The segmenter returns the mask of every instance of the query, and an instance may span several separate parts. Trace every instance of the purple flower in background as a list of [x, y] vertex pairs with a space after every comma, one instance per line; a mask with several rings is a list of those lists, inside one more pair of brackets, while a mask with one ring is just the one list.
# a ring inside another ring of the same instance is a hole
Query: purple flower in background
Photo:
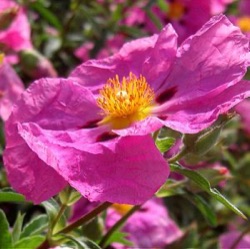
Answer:
[[[127, 246], [116, 243], [113, 246], [118, 249], [123, 248], [123, 249], [128, 248], [163, 248], [168, 245], [179, 239], [183, 234], [182, 232], [176, 224], [169, 216], [165, 206], [163, 204], [162, 200], [154, 198], [146, 202], [141, 208], [141, 209], [131, 216], [127, 221], [125, 225], [122, 229], [122, 232], [128, 233], [127, 239], [133, 243], [133, 246]], [[132, 207], [127, 205], [120, 205], [114, 204], [113, 207], [109, 208], [107, 214], [106, 222], [106, 226], [109, 230], [121, 217], [123, 215]]]
[[32, 47], [30, 35], [30, 27], [29, 22], [26, 15], [25, 10], [13, 1], [9, 0], [1, 0], [0, 5], [0, 18], [1, 22], [0, 27], [0, 44], [1, 50], [7, 54], [7, 61], [11, 63], [16, 63], [18, 59], [15, 53], [25, 49], [31, 49]]
[[4, 122], [5, 121], [7, 120], [11, 112], [13, 104], [19, 97], [24, 90], [24, 86], [22, 82], [15, 72], [13, 68], [6, 62], [4, 62], [3, 55], [1, 55], [0, 62], [0, 116]]
[[[219, 248], [222, 249], [227, 249], [232, 248], [233, 245], [239, 237], [240, 237], [241, 233], [237, 231], [230, 231], [220, 236], [219, 241]], [[236, 247], [233, 248], [237, 249], [250, 248], [250, 235], [246, 235], [242, 237], [242, 238], [239, 242]]]
[[77, 68], [68, 79], [42, 79], [33, 83], [18, 102], [6, 125], [7, 146], [4, 155], [4, 161], [10, 182], [15, 189], [25, 195], [27, 199], [38, 203], [56, 194], [68, 183], [91, 201], [107, 201], [116, 203], [139, 204], [149, 199], [166, 180], [169, 174], [168, 165], [154, 144], [150, 134], [164, 125], [183, 133], [196, 133], [212, 124], [221, 113], [225, 113], [232, 107], [250, 95], [250, 86], [248, 81], [241, 81], [248, 65], [248, 41], [241, 33], [238, 28], [233, 26], [224, 15], [213, 18], [194, 35], [189, 38], [177, 49], [177, 36], [170, 24], [166, 26], [159, 35], [141, 39], [125, 44], [118, 53], [105, 59], [88, 61]]

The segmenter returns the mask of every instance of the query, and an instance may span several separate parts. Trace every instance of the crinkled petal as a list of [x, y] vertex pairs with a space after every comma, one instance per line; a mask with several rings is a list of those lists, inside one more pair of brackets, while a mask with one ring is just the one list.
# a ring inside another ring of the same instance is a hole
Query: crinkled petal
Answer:
[[5, 149], [4, 154], [4, 164], [7, 171], [8, 179], [14, 189], [18, 192], [23, 194], [26, 198], [28, 200], [32, 201], [37, 204], [50, 198], [55, 195], [59, 192], [65, 187], [67, 183], [57, 172], [40, 160], [36, 154], [24, 143], [18, 145], [14, 147]]
[[[169, 105], [186, 100], [191, 100], [205, 95], [216, 88], [219, 93], [223, 91], [228, 87], [235, 84], [241, 80], [246, 72], [248, 62], [247, 59], [249, 48], [249, 40], [240, 32], [239, 28], [235, 27], [225, 16], [220, 15], [214, 17], [201, 28], [196, 34], [192, 36], [183, 43], [178, 50], [177, 57], [175, 64], [172, 68], [171, 72], [162, 89], [162, 99], [169, 97]], [[170, 90], [171, 96], [168, 95]]]
[[237, 104], [246, 98], [250, 96], [250, 81], [242, 81], [237, 84], [228, 88], [222, 92], [217, 93], [217, 91], [212, 92], [202, 97], [193, 99], [194, 100], [180, 102], [166, 109], [161, 113], [162, 123], [168, 127], [183, 133], [196, 133], [206, 128], [213, 123], [217, 119], [219, 115], [225, 113]]
[[36, 153], [40, 159], [53, 168], [72, 186], [80, 192], [84, 196], [92, 201], [107, 201], [119, 203], [139, 204], [144, 202], [152, 196], [165, 181], [169, 174], [169, 169], [167, 164], [158, 150], [150, 136], [142, 136], [124, 137], [110, 140], [106, 142], [99, 142], [90, 144], [86, 144], [84, 137], [76, 136], [66, 141], [63, 136], [54, 136], [52, 131], [43, 130], [34, 123], [19, 124], [19, 132], [32, 151]]
[[22, 96], [22, 98], [17, 102], [17, 106], [14, 110], [9, 122], [7, 122], [6, 127], [8, 145], [11, 146], [11, 138], [15, 142], [16, 133], [17, 133], [16, 127], [18, 122], [37, 122], [42, 127], [48, 129], [60, 130], [67, 129], [77, 129], [86, 126], [96, 125], [96, 122], [102, 118], [99, 109], [96, 105], [96, 102], [92, 94], [86, 89], [71, 80], [59, 79], [41, 79], [34, 82]]
[[[150, 85], [156, 90], [168, 74], [176, 53], [177, 41], [177, 36], [171, 25], [169, 25], [164, 28], [160, 34], [145, 38], [138, 39], [134, 41], [125, 44], [117, 54], [111, 57], [99, 60], [91, 60], [82, 64], [71, 73], [70, 77], [76, 78], [83, 85], [89, 88], [96, 93], [106, 83], [109, 78], [114, 78], [117, 74], [121, 79], [123, 76], [127, 77], [131, 71], [138, 76], [141, 74], [145, 77]], [[160, 61], [159, 58], [163, 58]]]

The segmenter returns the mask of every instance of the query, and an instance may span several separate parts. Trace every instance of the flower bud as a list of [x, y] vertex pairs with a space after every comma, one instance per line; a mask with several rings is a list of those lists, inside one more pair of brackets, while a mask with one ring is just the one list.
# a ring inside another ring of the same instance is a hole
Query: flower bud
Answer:
[[22, 68], [23, 71], [30, 77], [36, 79], [46, 77], [56, 77], [57, 73], [49, 60], [38, 52], [38, 51], [32, 49], [30, 50], [25, 50], [21, 51], [19, 55], [20, 57], [20, 64]]

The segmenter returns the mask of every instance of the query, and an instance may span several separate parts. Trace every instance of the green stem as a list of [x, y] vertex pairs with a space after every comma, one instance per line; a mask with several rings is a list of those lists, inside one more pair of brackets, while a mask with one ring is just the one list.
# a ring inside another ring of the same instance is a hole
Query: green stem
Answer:
[[105, 245], [106, 243], [115, 231], [116, 231], [125, 223], [128, 218], [138, 210], [139, 210], [141, 206], [140, 205], [136, 205], [138, 206], [135, 206], [128, 211], [122, 218], [117, 221], [114, 225], [106, 234], [102, 239], [99, 244], [101, 248], [106, 248], [107, 246]]
[[186, 146], [184, 146], [180, 152], [168, 160], [169, 163], [173, 163], [179, 160], [183, 157], [188, 153], [188, 150]]
[[55, 235], [62, 233], [67, 233], [71, 232], [71, 231], [87, 222], [95, 217], [100, 213], [105, 210], [110, 206], [113, 204], [105, 201], [104, 203], [100, 205], [94, 209], [92, 210], [81, 218], [75, 222], [71, 224], [63, 229], [57, 232]]
[[66, 204], [62, 204], [60, 209], [56, 217], [51, 226], [50, 235], [53, 235], [53, 231], [57, 223], [65, 211], [67, 207], [67, 206]]

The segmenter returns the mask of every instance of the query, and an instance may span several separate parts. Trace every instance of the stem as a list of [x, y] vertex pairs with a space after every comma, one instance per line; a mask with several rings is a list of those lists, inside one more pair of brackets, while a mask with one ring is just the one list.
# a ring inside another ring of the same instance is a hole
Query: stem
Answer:
[[105, 201], [104, 203], [100, 205], [96, 208], [91, 211], [75, 222], [71, 224], [63, 229], [57, 232], [55, 235], [62, 233], [67, 233], [82, 225], [88, 221], [92, 219], [98, 215], [100, 213], [105, 210], [110, 206], [113, 204]]
[[169, 163], [173, 163], [179, 160], [188, 153], [188, 150], [186, 146], [184, 146], [182, 150], [177, 154], [168, 160]]
[[36, 248], [38, 249], [49, 249], [50, 247], [48, 239], [46, 239], [41, 245]]
[[50, 232], [52, 236], [53, 232], [53, 231], [57, 223], [63, 214], [67, 207], [67, 206], [66, 204], [62, 204], [60, 209], [56, 217], [51, 226], [51, 230]]
[[125, 222], [130, 216], [138, 210], [139, 210], [141, 206], [140, 205], [136, 205], [138, 206], [135, 206], [128, 211], [123, 217], [116, 222], [113, 226], [106, 234], [102, 239], [99, 244], [100, 247], [102, 248], [106, 248], [106, 243], [115, 231], [119, 229]]

